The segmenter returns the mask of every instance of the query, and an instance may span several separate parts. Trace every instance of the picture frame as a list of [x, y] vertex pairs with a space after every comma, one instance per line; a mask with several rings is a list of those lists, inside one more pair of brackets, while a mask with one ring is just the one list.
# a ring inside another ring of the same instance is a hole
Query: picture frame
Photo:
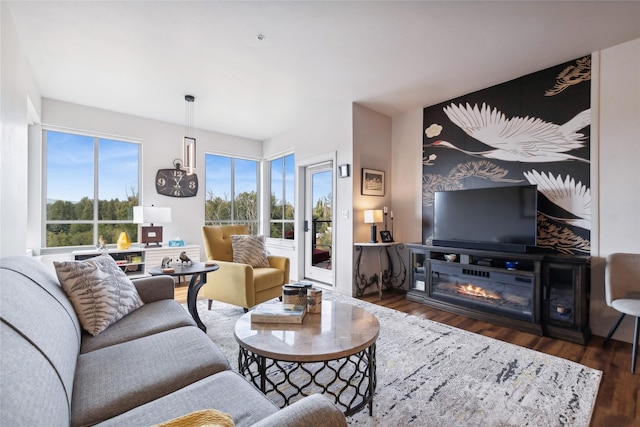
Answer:
[[361, 193], [362, 195], [377, 196], [385, 196], [385, 172], [377, 170], [365, 168], [362, 168]]
[[386, 231], [380, 231], [380, 235], [382, 243], [389, 243], [394, 242], [390, 231], [384, 230]]

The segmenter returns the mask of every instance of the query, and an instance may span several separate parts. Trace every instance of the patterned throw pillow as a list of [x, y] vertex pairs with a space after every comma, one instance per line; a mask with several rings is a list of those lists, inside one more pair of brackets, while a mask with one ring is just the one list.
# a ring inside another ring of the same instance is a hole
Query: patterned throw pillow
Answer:
[[193, 412], [153, 426], [154, 427], [234, 427], [235, 425], [230, 414], [213, 409], [206, 409]]
[[102, 255], [83, 261], [76, 261], [54, 262], [56, 273], [63, 289], [71, 301], [82, 326], [86, 331], [95, 336], [126, 315], [140, 307], [144, 304], [132, 282], [109, 255]]
[[231, 235], [232, 248], [233, 254], [233, 262], [246, 264], [250, 265], [254, 268], [269, 267], [270, 265], [267, 256], [264, 244], [264, 236], [244, 235]]

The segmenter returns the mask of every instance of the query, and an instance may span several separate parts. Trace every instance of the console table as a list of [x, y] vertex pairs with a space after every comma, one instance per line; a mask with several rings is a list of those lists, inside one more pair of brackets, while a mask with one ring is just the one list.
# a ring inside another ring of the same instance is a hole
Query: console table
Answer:
[[[382, 299], [382, 292], [384, 287], [400, 289], [404, 284], [407, 272], [406, 267], [398, 250], [405, 248], [402, 243], [394, 242], [386, 243], [354, 243], [355, 250], [358, 252], [354, 274], [355, 282], [357, 289], [356, 294], [358, 297], [362, 296], [367, 288], [375, 284], [378, 285], [379, 298]], [[378, 249], [378, 261], [379, 267], [378, 274], [374, 274], [369, 280], [361, 271], [363, 250], [369, 248]], [[395, 273], [391, 252], [392, 247], [399, 264], [399, 270]], [[384, 268], [383, 259], [383, 253], [387, 261], [387, 269]]]

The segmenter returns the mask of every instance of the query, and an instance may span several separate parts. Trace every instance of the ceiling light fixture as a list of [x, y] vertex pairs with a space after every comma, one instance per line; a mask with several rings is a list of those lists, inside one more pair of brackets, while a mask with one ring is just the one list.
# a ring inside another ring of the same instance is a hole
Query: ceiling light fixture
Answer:
[[193, 174], [196, 166], [196, 140], [193, 134], [193, 109], [195, 97], [191, 95], [185, 95], [186, 106], [185, 123], [186, 121], [185, 130], [185, 135], [183, 139], [183, 169], [186, 170], [189, 175]]

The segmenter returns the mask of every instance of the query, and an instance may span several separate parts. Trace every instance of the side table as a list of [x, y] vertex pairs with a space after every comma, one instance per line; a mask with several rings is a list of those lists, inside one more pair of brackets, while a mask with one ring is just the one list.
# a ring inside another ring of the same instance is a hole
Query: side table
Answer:
[[[379, 298], [382, 299], [382, 292], [384, 287], [393, 287], [400, 289], [403, 285], [406, 279], [407, 272], [406, 267], [399, 252], [405, 246], [401, 243], [395, 242], [389, 242], [387, 243], [354, 243], [354, 247], [358, 252], [358, 256], [356, 262], [356, 267], [354, 272], [357, 289], [356, 294], [358, 297], [362, 296], [367, 288], [377, 283], [378, 287]], [[365, 248], [378, 248], [379, 276], [375, 275], [368, 279], [361, 271], [362, 253]], [[390, 248], [393, 248], [400, 267], [398, 273], [394, 272], [394, 268], [392, 260]], [[387, 268], [383, 269], [382, 254], [386, 254], [387, 264]]]
[[196, 303], [197, 301], [197, 295], [201, 287], [206, 283], [207, 277], [207, 273], [215, 271], [219, 269], [218, 264], [208, 265], [202, 262], [194, 262], [190, 264], [179, 264], [172, 266], [173, 272], [165, 272], [159, 267], [150, 268], [148, 271], [152, 276], [161, 275], [168, 275], [173, 277], [177, 277], [191, 275], [188, 289], [187, 298], [188, 311], [192, 316], [200, 329], [206, 332], [206, 328], [202, 322], [197, 311]]

